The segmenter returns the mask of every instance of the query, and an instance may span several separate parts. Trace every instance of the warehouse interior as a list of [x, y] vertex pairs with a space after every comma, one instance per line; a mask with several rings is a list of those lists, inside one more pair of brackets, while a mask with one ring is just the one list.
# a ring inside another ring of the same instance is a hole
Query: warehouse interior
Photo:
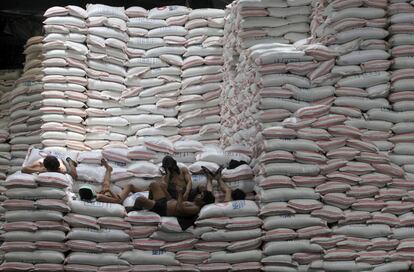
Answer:
[[0, 3], [0, 271], [131, 272], [257, 272], [349, 272], [414, 272], [414, 2], [406, 0], [286, 0], [86, 1], [25, 1]]

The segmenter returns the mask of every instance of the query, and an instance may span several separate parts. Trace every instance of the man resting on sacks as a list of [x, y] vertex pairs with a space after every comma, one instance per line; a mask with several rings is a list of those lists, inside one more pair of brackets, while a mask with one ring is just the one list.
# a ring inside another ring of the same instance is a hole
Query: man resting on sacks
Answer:
[[23, 173], [29, 174], [36, 173], [52, 172], [56, 172], [64, 174], [69, 174], [73, 179], [77, 180], [77, 170], [76, 172], [77, 163], [69, 157], [66, 158], [66, 163], [54, 156], [48, 154], [44, 159], [40, 159], [31, 165], [23, 167], [21, 171]]
[[203, 166], [201, 167], [203, 171], [207, 177], [207, 190], [211, 187], [210, 191], [212, 191], [212, 181], [213, 179], [217, 180], [220, 189], [224, 194], [224, 202], [227, 202], [241, 200], [245, 200], [246, 196], [245, 191], [244, 193], [241, 189], [237, 189], [233, 190], [223, 181], [222, 174], [223, 167], [221, 166], [214, 174], [207, 168]]
[[196, 220], [197, 220], [200, 209], [204, 206], [215, 202], [215, 197], [211, 192], [206, 190], [201, 193], [196, 195], [193, 202], [185, 201], [183, 195], [184, 191], [181, 187], [177, 186], [176, 190], [177, 194], [177, 199], [172, 198], [167, 189], [167, 185], [163, 182], [154, 182], [150, 184], [150, 193], [152, 200], [143, 196], [139, 196], [136, 200], [133, 207], [129, 211], [145, 209], [158, 214], [161, 216], [172, 216], [177, 217], [178, 222], [183, 230], [184, 230], [193, 225]]
[[114, 193], [110, 188], [111, 176], [113, 169], [103, 157], [101, 160], [101, 165], [105, 167], [106, 171], [105, 172], [104, 178], [101, 191], [97, 193], [94, 190], [91, 186], [87, 185], [82, 186], [79, 190], [79, 195], [81, 200], [86, 201], [91, 201], [95, 200], [101, 202], [112, 203], [123, 204], [124, 200], [132, 193], [136, 193], [142, 191], [130, 184], [125, 187], [119, 194]]

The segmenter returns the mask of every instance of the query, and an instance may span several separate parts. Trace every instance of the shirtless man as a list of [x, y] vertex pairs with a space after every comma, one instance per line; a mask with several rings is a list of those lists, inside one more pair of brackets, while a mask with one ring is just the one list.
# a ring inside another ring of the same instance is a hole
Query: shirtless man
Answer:
[[225, 202], [227, 202], [239, 200], [245, 200], [246, 196], [245, 191], [244, 193], [241, 189], [237, 189], [233, 190], [226, 184], [225, 183], [222, 178], [222, 173], [223, 167], [220, 167], [214, 174], [207, 168], [202, 166], [202, 168], [207, 177], [207, 184], [212, 184], [212, 180], [215, 179], [217, 180], [220, 190], [225, 194], [224, 201]]
[[167, 186], [167, 190], [170, 196], [174, 199], [178, 199], [178, 195], [177, 188], [181, 188], [183, 192], [184, 190], [183, 199], [185, 202], [188, 198], [192, 188], [192, 183], [191, 176], [187, 168], [180, 168], [177, 163], [172, 157], [167, 155], [163, 158], [162, 162], [161, 171], [163, 175], [162, 180]]
[[66, 158], [67, 165], [65, 166], [64, 162], [52, 155], [48, 155], [43, 159], [41, 159], [29, 166], [24, 166], [20, 172], [28, 174], [37, 173], [52, 172], [56, 172], [64, 174], [69, 174], [73, 179], [77, 180], [77, 170], [76, 172], [77, 163], [69, 157]]
[[177, 191], [178, 199], [172, 199], [167, 189], [167, 185], [162, 182], [154, 182], [150, 184], [150, 192], [152, 193], [153, 199], [149, 199], [143, 196], [138, 197], [135, 202], [133, 209], [135, 210], [139, 210], [143, 208], [156, 213], [162, 216], [189, 217], [198, 215], [201, 208], [205, 205], [212, 203], [216, 200], [211, 192], [205, 191], [195, 197], [194, 202], [184, 201], [183, 192], [182, 187], [177, 187]]
[[[127, 197], [128, 197], [130, 193], [133, 193], [141, 191], [136, 188], [130, 184], [125, 187], [121, 193], [117, 194], [111, 191], [110, 186], [111, 174], [113, 169], [104, 158], [101, 161], [101, 165], [105, 167], [106, 170], [102, 186], [102, 190], [96, 194], [96, 200], [100, 202], [115, 203], [122, 204]], [[95, 194], [92, 188], [88, 186], [84, 186], [78, 190], [81, 198], [81, 200], [85, 200], [89, 201], [95, 199]]]

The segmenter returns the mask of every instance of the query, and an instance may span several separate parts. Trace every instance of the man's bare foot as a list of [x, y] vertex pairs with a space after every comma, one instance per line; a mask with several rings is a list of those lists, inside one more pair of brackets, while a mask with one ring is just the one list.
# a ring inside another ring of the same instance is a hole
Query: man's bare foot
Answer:
[[107, 171], [112, 172], [113, 168], [110, 166], [106, 160], [107, 159], [102, 158], [101, 161], [101, 165], [105, 167]]
[[201, 167], [203, 171], [203, 173], [212, 178], [214, 178], [214, 174], [206, 167], [205, 166], [201, 166]]
[[221, 178], [222, 172], [222, 170], [225, 168], [222, 166], [220, 166], [216, 171], [214, 175], [214, 178], [217, 179]]
[[74, 167], [76, 168], [78, 166], [77, 162], [76, 162], [69, 157], [67, 157], [66, 160], [68, 163], [69, 164]]

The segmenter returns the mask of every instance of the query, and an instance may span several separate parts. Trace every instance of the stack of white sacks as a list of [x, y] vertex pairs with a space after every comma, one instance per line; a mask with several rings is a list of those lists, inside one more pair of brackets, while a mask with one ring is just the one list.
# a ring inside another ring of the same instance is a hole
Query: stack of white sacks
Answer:
[[[264, 137], [264, 146], [256, 145], [254, 162], [257, 178], [261, 190], [260, 197], [262, 204], [261, 214], [265, 217], [264, 227], [266, 231], [264, 253], [267, 257], [262, 260], [266, 271], [306, 271], [310, 269], [328, 271], [342, 269], [348, 271], [396, 271], [409, 269], [411, 255], [408, 244], [413, 233], [408, 227], [412, 218], [412, 186], [409, 181], [411, 177], [401, 167], [389, 161], [403, 158], [381, 152], [392, 150], [391, 130], [392, 124], [411, 121], [409, 112], [403, 114], [386, 111], [390, 106], [386, 98], [390, 89], [390, 76], [386, 71], [390, 65], [386, 44], [383, 39], [387, 36], [384, 21], [385, 16], [383, 3], [366, 3], [377, 7], [367, 12], [364, 8], [331, 13], [329, 7], [323, 15], [333, 16], [327, 22], [344, 19], [344, 27], [359, 20], [346, 18], [355, 15], [365, 26], [367, 17], [363, 21], [360, 16], [372, 16], [374, 28], [347, 32], [348, 36], [338, 33], [334, 39], [328, 35], [319, 39], [331, 48], [318, 44], [307, 44], [307, 40], [288, 47], [280, 44], [255, 46], [242, 55], [233, 84], [241, 89], [229, 88], [225, 94], [227, 102], [223, 109], [229, 115], [224, 115], [226, 136], [223, 140], [224, 145], [239, 143], [254, 145]], [[363, 4], [336, 1], [335, 5], [361, 5]], [[251, 139], [257, 132], [262, 132], [256, 140]], [[408, 127], [399, 133], [410, 133]], [[282, 121], [296, 112], [295, 117]]]
[[165, 8], [155, 8], [148, 11], [138, 7], [130, 7], [126, 12], [129, 17], [128, 25], [128, 33], [130, 37], [127, 50], [129, 57], [127, 65], [127, 75], [126, 84], [129, 90], [123, 101], [124, 106], [133, 109], [137, 112], [131, 112], [132, 116], [124, 116], [131, 125], [132, 132], [125, 143], [129, 146], [134, 146], [142, 143], [143, 137], [177, 140], [178, 136], [177, 100], [181, 86], [181, 67], [183, 62], [182, 57], [185, 52], [185, 36], [188, 32], [184, 27], [190, 9], [182, 6], [169, 6]]
[[5, 180], [10, 167], [10, 161], [11, 157], [9, 139], [9, 133], [10, 111], [10, 98], [11, 92], [14, 88], [15, 82], [20, 76], [20, 70], [0, 70], [0, 117], [1, 119], [0, 126], [0, 176], [1, 174], [0, 180]]
[[[200, 271], [259, 271], [261, 267], [262, 252], [260, 249], [262, 242], [262, 231], [261, 229], [262, 221], [258, 216], [259, 209], [253, 201], [246, 200], [215, 204], [207, 206], [201, 210], [199, 218], [196, 223], [197, 228], [195, 230], [200, 234], [200, 240], [195, 244], [195, 248], [200, 252], [195, 252], [193, 257], [198, 256], [197, 264]], [[184, 257], [191, 258], [191, 252], [179, 252]]]
[[[247, 62], [252, 49], [260, 50], [269, 48], [286, 47], [287, 50], [297, 50], [288, 44], [309, 36], [310, 15], [312, 8], [312, 1], [279, 1], [275, 2], [263, 1], [236, 1], [227, 7], [225, 16], [226, 20], [224, 31], [224, 80], [222, 96], [223, 105], [221, 106], [222, 132], [223, 136], [221, 140], [226, 147], [234, 139], [235, 143], [243, 143], [251, 146], [255, 143], [253, 137], [257, 131], [254, 124], [258, 117], [252, 115], [258, 111], [249, 112], [252, 97], [258, 97], [259, 88], [249, 89], [249, 86], [259, 81], [262, 76], [275, 77], [276, 74], [286, 74], [305, 75], [317, 67], [317, 63], [312, 63], [313, 59], [297, 60], [295, 53], [289, 56], [283, 56], [278, 62], [282, 65], [270, 65], [274, 60], [265, 60], [252, 65], [264, 66], [257, 70], [253, 70]], [[264, 98], [278, 98], [282, 99], [292, 97], [292, 91], [286, 89], [277, 95], [272, 95], [272, 89], [262, 85], [263, 90], [260, 95]], [[276, 107], [272, 112], [279, 114], [279, 118], [268, 118], [267, 122], [275, 122], [287, 117], [285, 107]], [[289, 62], [307, 62], [305, 66], [301, 63], [291, 63]], [[296, 86], [300, 88], [310, 88], [310, 86]], [[285, 65], [290, 63], [289, 68]]]
[[[410, 148], [410, 144], [414, 130], [414, 118], [410, 118], [414, 112], [413, 102], [414, 90], [410, 83], [413, 78], [414, 64], [411, 60], [414, 55], [414, 40], [410, 39], [414, 23], [410, 16], [414, 14], [414, 7], [412, 3], [398, 1], [390, 1], [391, 3], [388, 8], [388, 13], [390, 24], [388, 30], [390, 32], [389, 41], [392, 63], [391, 70], [391, 87], [388, 99], [392, 104], [393, 114], [396, 118], [392, 121], [390, 113], [386, 118], [392, 128], [393, 135], [389, 134], [389, 140], [394, 146], [393, 153], [390, 158], [392, 162], [402, 167], [406, 173], [414, 174], [414, 154]], [[369, 116], [373, 117], [375, 112]]]
[[42, 116], [38, 123], [42, 123], [41, 130], [42, 143], [44, 147], [65, 147], [77, 150], [83, 150], [87, 149], [84, 144], [85, 136], [85, 130], [82, 119], [86, 116], [85, 109], [86, 97], [85, 92], [87, 83], [86, 74], [86, 60], [88, 49], [84, 44], [86, 39], [87, 27], [85, 19], [87, 15], [85, 10], [79, 7], [73, 6], [67, 6], [65, 7], [53, 7], [47, 10], [44, 15], [46, 18], [44, 22], [45, 36], [43, 40], [43, 58], [42, 65], [44, 89], [41, 95], [41, 110]]
[[42, 36], [37, 36], [29, 39], [25, 46], [25, 63], [22, 76], [16, 82], [15, 88], [10, 92], [10, 121], [9, 123], [11, 159], [10, 164], [10, 172], [15, 172], [20, 169], [30, 145], [41, 145], [40, 129], [42, 124], [40, 108], [43, 106], [41, 104], [43, 87], [42, 56], [43, 51]]
[[220, 136], [220, 103], [219, 99], [221, 91], [222, 71], [223, 62], [222, 51], [224, 20], [224, 11], [216, 9], [197, 9], [192, 11], [187, 15], [188, 21], [184, 24], [187, 31], [186, 40], [186, 50], [182, 64], [182, 72], [181, 76], [182, 84], [178, 100], [179, 104], [179, 109], [178, 120], [180, 124], [180, 134], [184, 139], [201, 141], [205, 143], [213, 143], [217, 144]]
[[[260, 196], [262, 204], [261, 213], [264, 217], [265, 241], [263, 252], [267, 257], [261, 261], [268, 267], [265, 271], [279, 271], [288, 267], [305, 271], [309, 269], [318, 269], [324, 271], [336, 271], [340, 269], [347, 271], [385, 271], [398, 271], [409, 268], [410, 253], [405, 244], [412, 236], [412, 231], [405, 226], [412, 217], [412, 203], [409, 191], [394, 183], [405, 174], [401, 169], [390, 164], [388, 156], [381, 154], [373, 143], [365, 139], [361, 130], [345, 125], [343, 119], [327, 118], [330, 107], [313, 106], [299, 110], [295, 115], [295, 119], [287, 119], [281, 127], [275, 127], [270, 130], [278, 137], [268, 137], [264, 132], [263, 151], [256, 167], [259, 185], [262, 189]], [[382, 270], [391, 267], [395, 270]]]
[[392, 124], [385, 122], [372, 121], [369, 117], [372, 113], [392, 108], [387, 98], [391, 89], [391, 74], [387, 71], [391, 65], [390, 55], [388, 51], [389, 46], [385, 38], [388, 34], [387, 27], [387, 1], [381, 1], [374, 3], [368, 2], [356, 4], [335, 1], [331, 2], [327, 1], [326, 8], [322, 2], [315, 11], [315, 19], [312, 23], [313, 36], [334, 50], [337, 55], [335, 66], [331, 68], [330, 75], [336, 80], [335, 101], [331, 112], [343, 115], [350, 118], [347, 124], [364, 130], [364, 137], [375, 142], [380, 150], [386, 152], [390, 151], [394, 145], [387, 140], [391, 137], [390, 128]]
[[68, 223], [71, 228], [67, 235], [65, 244], [71, 252], [66, 256], [65, 263], [65, 271], [112, 271], [116, 270], [123, 271], [129, 271], [129, 263], [121, 258], [120, 255], [125, 252], [133, 249], [129, 233], [128, 232], [131, 228], [130, 224], [123, 219], [126, 214], [124, 207], [118, 204], [95, 202], [89, 203], [77, 200], [69, 200], [69, 204], [71, 211], [64, 217], [64, 221]]
[[303, 0], [297, 1], [293, 0], [271, 1], [261, 1], [239, 0], [233, 2], [227, 7], [226, 16], [228, 23], [226, 26], [229, 36], [226, 36], [226, 41], [233, 46], [239, 51], [258, 44], [281, 43], [288, 44], [309, 37], [310, 27], [310, 16], [312, 12], [312, 4], [317, 1], [309, 0]]
[[334, 52], [321, 45], [314, 46], [304, 45], [262, 44], [254, 46], [244, 52], [241, 56], [242, 61], [237, 69], [239, 74], [226, 85], [222, 98], [225, 102], [222, 106], [223, 143], [225, 146], [231, 144], [243, 144], [247, 146], [254, 146], [256, 142], [255, 138], [258, 132], [278, 124], [286, 118], [290, 117], [296, 111], [301, 108], [312, 105], [330, 105], [334, 99], [334, 87], [330, 86], [332, 82], [329, 72], [334, 63]]
[[38, 175], [24, 174], [17, 172], [8, 176], [4, 185], [7, 189], [6, 195], [8, 199], [3, 202], [2, 206], [6, 211], [4, 215], [5, 219], [5, 223], [2, 228], [4, 231], [1, 238], [5, 241], [1, 246], [5, 261], [0, 267], [1, 271], [63, 271], [63, 265], [65, 258], [66, 246], [64, 242], [66, 234], [69, 230], [69, 226], [63, 221], [64, 216], [70, 209], [67, 203], [68, 188], [70, 188], [72, 180], [70, 176], [58, 173], [43, 173]]
[[98, 4], [96, 5], [91, 4], [87, 6], [87, 36], [86, 43], [89, 51], [87, 57], [87, 63], [88, 67], [87, 72], [88, 77], [87, 94], [87, 117], [85, 121], [86, 135], [85, 143], [91, 150], [100, 149], [111, 143], [122, 143], [127, 139], [123, 132], [127, 129], [128, 121], [120, 116], [122, 112], [120, 102], [120, 98], [126, 90], [125, 84], [126, 72], [126, 65], [128, 60], [128, 56], [125, 52], [127, 43], [129, 39], [126, 29], [127, 29], [126, 23], [128, 18], [123, 7], [112, 7]]

